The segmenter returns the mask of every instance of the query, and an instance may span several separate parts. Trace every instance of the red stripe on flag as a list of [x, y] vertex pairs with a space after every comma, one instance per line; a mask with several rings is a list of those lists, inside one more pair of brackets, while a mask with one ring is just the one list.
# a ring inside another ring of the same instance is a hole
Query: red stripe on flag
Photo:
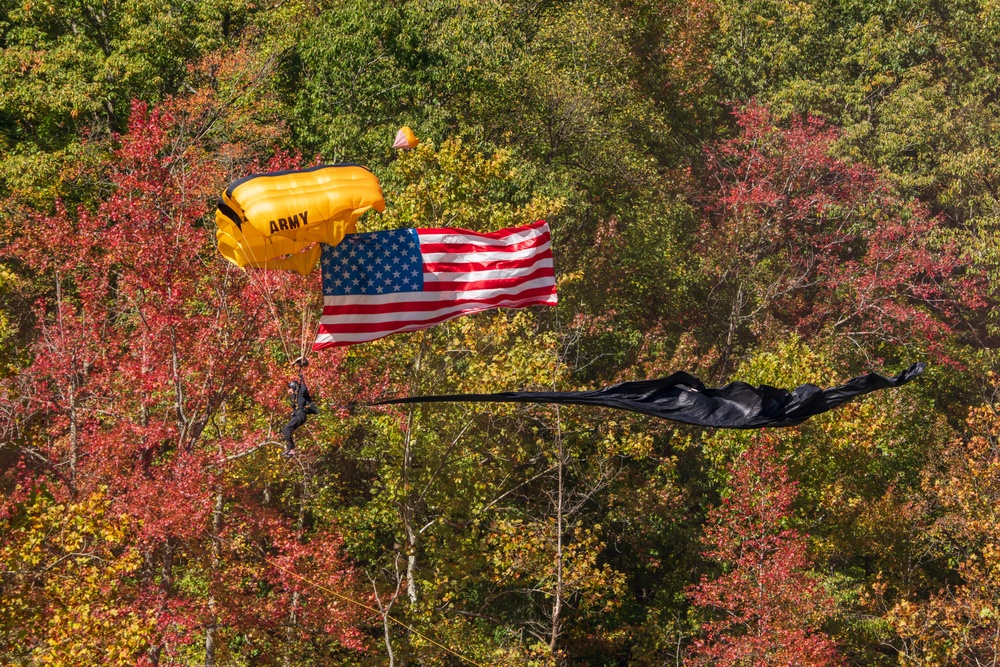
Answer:
[[482, 306], [470, 304], [465, 307], [436, 315], [426, 317], [378, 322], [371, 322], [339, 324], [320, 323], [319, 333], [356, 333], [379, 332], [383, 331], [391, 333], [404, 326], [415, 324], [423, 324], [430, 325], [470, 313], [504, 306], [504, 301], [512, 305], [507, 307], [522, 307], [529, 304], [548, 302], [548, 297], [530, 297], [525, 299], [513, 298], [508, 298], [496, 304]]
[[526, 231], [543, 227], [547, 227], [547, 223], [541, 219], [530, 224], [518, 227], [511, 227], [505, 228], [491, 232], [476, 232], [468, 230], [456, 228], [423, 228], [417, 229], [418, 235], [441, 234], [467, 234], [492, 239], [502, 238], [520, 232]]
[[529, 267], [545, 257], [533, 256], [527, 258], [512, 260], [500, 260], [488, 262], [466, 262], [460, 263], [456, 262], [436, 263], [424, 262], [424, 273], [433, 273], [463, 272], [512, 269]]
[[490, 289], [509, 287], [513, 287], [527, 280], [543, 277], [554, 277], [554, 270], [550, 268], [541, 268], [524, 276], [509, 278], [475, 281], [424, 282], [424, 292], [458, 292], [467, 290]]
[[[439, 310], [442, 306], [440, 301], [415, 302], [375, 304], [333, 305], [324, 306], [323, 317], [355, 315], [368, 315], [375, 316], [383, 314], [402, 312], [420, 313]], [[451, 302], [455, 304], [482, 304], [487, 307], [493, 307], [505, 300], [513, 298], [527, 298], [544, 297], [556, 294], [555, 285], [528, 289], [518, 292], [480, 299], [457, 299]]]
[[[372, 341], [396, 333], [419, 330], [465, 315], [483, 311], [493, 307], [469, 309], [443, 315], [425, 320], [399, 323], [391, 329], [360, 332], [355, 330], [348, 333], [343, 333], [328, 331], [331, 325], [321, 325], [317, 340], [312, 349], [318, 350], [330, 347], [337, 347]], [[510, 308], [521, 308], [533, 305], [556, 306], [554, 295], [548, 298], [535, 298], [511, 301], [500, 306]], [[337, 337], [333, 340], [320, 340], [324, 335]]]
[[472, 243], [443, 243], [421, 242], [421, 252], [425, 254], [434, 253], [468, 253], [473, 254], [477, 252], [514, 252], [539, 247], [550, 241], [550, 234], [546, 233], [524, 241], [501, 246], [493, 245], [484, 245]]

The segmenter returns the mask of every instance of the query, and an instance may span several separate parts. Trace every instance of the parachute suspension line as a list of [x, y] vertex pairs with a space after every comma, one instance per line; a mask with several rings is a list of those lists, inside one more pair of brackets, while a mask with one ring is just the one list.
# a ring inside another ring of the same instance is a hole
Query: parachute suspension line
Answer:
[[[299, 359], [305, 363], [308, 349], [307, 347], [310, 329], [309, 324], [310, 319], [308, 315], [310, 311], [308, 304], [304, 304], [302, 309], [301, 322], [300, 345], [300, 352]], [[300, 374], [301, 372], [302, 364], [300, 364]]]
[[[271, 287], [263, 276], [256, 283], [264, 295], [273, 319], [286, 359], [290, 359], [291, 355], [282, 330], [281, 320], [277, 313], [277, 309], [274, 303]], [[248, 249], [255, 264], [261, 264], [251, 244]], [[240, 267], [252, 283], [256, 280], [252, 277], [253, 271], [248, 271], [246, 267]], [[267, 271], [266, 266], [266, 259], [263, 263], [264, 271]], [[300, 377], [301, 375], [301, 366], [300, 368]]]
[[[263, 277], [256, 284], [260, 287], [271, 312], [286, 359], [292, 359], [289, 345], [284, 336], [282, 324], [275, 305], [270, 284]], [[303, 381], [302, 367], [308, 364], [306, 357], [306, 345], [308, 336], [307, 323], [308, 307], [303, 305], [302, 318], [302, 330], [300, 336], [300, 355], [290, 363], [298, 364], [300, 381]], [[248, 249], [255, 263], [260, 263], [251, 245]], [[255, 280], [251, 275], [256, 272], [241, 268], [251, 281]], [[266, 259], [263, 263], [264, 271], [268, 271]]]
[[[269, 274], [264, 273], [256, 284], [261, 287], [273, 319], [286, 359], [291, 359], [291, 354], [288, 345], [283, 334], [283, 329], [281, 319], [277, 312], [277, 308], [274, 302], [271, 285], [264, 277]], [[256, 272], [248, 271], [244, 266], [243, 271], [247, 274], [251, 281], [255, 280], [251, 276]], [[250, 251], [255, 263], [260, 263], [251, 246]], [[266, 260], [264, 264], [266, 268]], [[264, 271], [268, 271], [265, 267]]]
[[278, 315], [276, 307], [273, 300], [270, 287], [263, 278], [259, 282], [254, 278], [252, 272], [243, 267], [243, 271], [251, 282], [255, 282], [263, 295], [273, 318], [280, 341], [284, 352], [287, 358], [291, 358], [291, 354], [289, 348], [282, 331], [281, 320]]
[[[380, 616], [384, 616], [381, 611], [373, 607], [306, 578], [293, 571], [286, 568], [264, 555], [263, 560], [273, 567], [307, 584], [332, 595], [341, 600], [348, 602]], [[391, 621], [419, 638], [468, 664], [478, 667], [485, 667], [484, 665], [442, 644], [419, 632], [410, 625], [403, 622], [392, 616], [384, 615]]]

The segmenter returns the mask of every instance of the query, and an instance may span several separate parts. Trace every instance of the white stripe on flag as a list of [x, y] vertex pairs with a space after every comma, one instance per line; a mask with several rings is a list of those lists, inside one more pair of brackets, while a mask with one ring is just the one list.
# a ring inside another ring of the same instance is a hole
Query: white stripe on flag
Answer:
[[424, 272], [424, 282], [473, 282], [486, 280], [525, 277], [530, 275], [539, 269], [547, 268], [553, 269], [553, 259], [548, 258], [540, 258], [531, 266], [512, 269], [485, 270], [466, 272]]
[[479, 262], [521, 259], [539, 256], [539, 252], [546, 252], [550, 250], [551, 244], [547, 242], [537, 247], [518, 251], [447, 252], [428, 252], [422, 253], [425, 262]]
[[532, 305], [557, 305], [557, 295], [553, 294], [545, 298], [533, 298], [522, 300], [514, 300], [493, 306], [478, 308], [473, 308], [455, 313], [413, 322], [408, 324], [394, 327], [390, 331], [382, 330], [369, 332], [351, 333], [325, 333], [322, 326], [315, 342], [327, 346], [335, 346], [369, 341], [378, 339], [390, 334], [418, 330], [459, 317], [463, 315], [500, 307], [513, 308], [520, 308]]
[[473, 233], [469, 234], [451, 233], [434, 233], [418, 230], [419, 237], [422, 244], [426, 243], [457, 244], [473, 244], [483, 246], [495, 246], [502, 247], [526, 241], [548, 233], [548, 228], [533, 228], [501, 238], [487, 238], [482, 235]]
[[[459, 292], [407, 292], [379, 295], [349, 295], [324, 298], [324, 313], [327, 307], [335, 307], [356, 305], [361, 306], [374, 306], [386, 304], [405, 304], [409, 302], [437, 302], [450, 296], [457, 299]], [[510, 288], [496, 288], [461, 291], [461, 299], [486, 299], [511, 292]], [[522, 289], [546, 287], [554, 287], [554, 280], [550, 278], [540, 278], [522, 283], [517, 288]]]
[[472, 309], [487, 309], [502, 306], [504, 301], [521, 301], [531, 299], [546, 299], [553, 295], [529, 289], [503, 295], [495, 299], [479, 299], [473, 300], [463, 299], [450, 306], [445, 306], [427, 310], [397, 310], [378, 313], [365, 312], [357, 313], [342, 312], [335, 315], [324, 314], [320, 320], [320, 325], [329, 328], [338, 328], [346, 325], [359, 324], [381, 325], [388, 322], [421, 321], [446, 313]]

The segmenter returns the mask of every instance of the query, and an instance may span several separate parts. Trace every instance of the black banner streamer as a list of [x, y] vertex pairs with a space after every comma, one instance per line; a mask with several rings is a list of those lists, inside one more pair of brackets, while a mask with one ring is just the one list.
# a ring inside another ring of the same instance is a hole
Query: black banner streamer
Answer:
[[894, 377], [886, 377], [873, 373], [855, 377], [844, 384], [826, 389], [810, 384], [804, 384], [791, 391], [764, 385], [756, 387], [741, 381], [732, 382], [721, 388], [708, 388], [697, 378], [685, 372], [677, 372], [666, 378], [622, 383], [594, 391], [572, 392], [509, 392], [490, 394], [464, 394], [406, 397], [376, 402], [369, 405], [402, 404], [432, 402], [502, 402], [586, 405], [621, 409], [688, 424], [719, 428], [746, 429], [797, 425], [810, 417], [828, 411], [867, 393], [900, 386], [910, 381], [923, 371], [927, 364], [921, 362], [913, 364]]

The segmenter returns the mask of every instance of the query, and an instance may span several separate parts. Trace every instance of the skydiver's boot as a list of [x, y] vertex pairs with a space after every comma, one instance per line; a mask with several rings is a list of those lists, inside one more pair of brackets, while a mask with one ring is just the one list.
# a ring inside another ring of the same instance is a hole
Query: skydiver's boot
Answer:
[[295, 443], [293, 437], [293, 432], [299, 427], [306, 422], [306, 415], [303, 411], [294, 410], [289, 421], [282, 430], [282, 434], [284, 438], [286, 446], [284, 457], [292, 457], [295, 453]]

